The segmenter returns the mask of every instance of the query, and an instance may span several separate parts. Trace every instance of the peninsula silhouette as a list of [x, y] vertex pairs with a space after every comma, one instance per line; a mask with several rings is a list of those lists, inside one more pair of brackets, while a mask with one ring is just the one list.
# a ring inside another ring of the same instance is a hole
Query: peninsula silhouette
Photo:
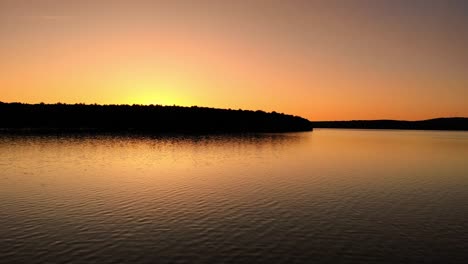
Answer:
[[100, 105], [94, 104], [90, 105], [82, 104], [43, 104], [4, 103], [0, 102], [0, 129], [5, 132], [17, 131], [30, 132], [132, 132], [157, 133], [215, 133], [258, 132], [279, 132], [312, 131], [312, 124], [308, 120], [300, 117], [273, 112], [269, 113], [262, 111], [220, 109], [194, 106], [190, 107], [151, 105]]

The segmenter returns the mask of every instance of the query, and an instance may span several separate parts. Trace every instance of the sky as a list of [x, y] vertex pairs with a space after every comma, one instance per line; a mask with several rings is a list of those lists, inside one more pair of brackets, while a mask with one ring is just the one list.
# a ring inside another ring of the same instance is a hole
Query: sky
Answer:
[[137, 0], [127, 1], [109, 0], [79, 1], [57, 0], [0, 0], [0, 102], [40, 103], [159, 104], [273, 111], [302, 116], [311, 120], [392, 119], [418, 120], [439, 117], [468, 116], [468, 1], [456, 0], [435, 1], [429, 0], [326, 0], [322, 1], [304, 0], [256, 0], [242, 1], [220, 0], [178, 1]]

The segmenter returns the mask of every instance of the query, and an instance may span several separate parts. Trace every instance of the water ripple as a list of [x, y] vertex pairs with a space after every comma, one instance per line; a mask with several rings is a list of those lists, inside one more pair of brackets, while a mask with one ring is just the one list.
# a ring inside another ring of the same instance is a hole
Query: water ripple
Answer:
[[468, 133], [444, 134], [430, 132], [350, 131], [321, 130], [311, 133], [297, 133], [277, 135], [127, 137], [123, 136], [29, 137], [1, 136], [0, 142], [0, 263], [312, 263], [465, 263], [468, 258], [468, 202], [468, 165]]

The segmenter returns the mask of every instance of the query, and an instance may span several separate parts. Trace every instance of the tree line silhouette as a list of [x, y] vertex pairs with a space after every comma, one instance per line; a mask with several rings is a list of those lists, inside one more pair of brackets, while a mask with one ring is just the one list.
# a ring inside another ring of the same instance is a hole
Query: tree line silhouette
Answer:
[[381, 120], [364, 120], [342, 121], [317, 121], [311, 123], [314, 128], [338, 128], [361, 129], [397, 129], [420, 130], [468, 130], [468, 118], [458, 117], [454, 117], [450, 118], [438, 118], [426, 120], [416, 121]]
[[6, 103], [0, 102], [0, 128], [4, 131], [19, 130], [28, 131], [59, 131], [63, 132], [72, 131], [134, 132], [183, 133], [263, 132], [279, 132], [309, 131], [313, 128], [309, 120], [300, 117], [273, 112], [269, 113], [262, 111], [220, 109], [194, 106], [190, 107], [154, 105], [110, 105], [64, 104], [60, 103], [54, 104], [38, 104]]

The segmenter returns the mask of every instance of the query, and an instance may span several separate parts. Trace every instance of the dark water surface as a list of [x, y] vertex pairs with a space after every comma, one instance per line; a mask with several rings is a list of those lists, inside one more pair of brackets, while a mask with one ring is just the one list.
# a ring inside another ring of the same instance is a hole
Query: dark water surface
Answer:
[[468, 263], [468, 132], [339, 130], [319, 130], [303, 133], [230, 136], [152, 136], [0, 136], [0, 263], [296, 263]]

